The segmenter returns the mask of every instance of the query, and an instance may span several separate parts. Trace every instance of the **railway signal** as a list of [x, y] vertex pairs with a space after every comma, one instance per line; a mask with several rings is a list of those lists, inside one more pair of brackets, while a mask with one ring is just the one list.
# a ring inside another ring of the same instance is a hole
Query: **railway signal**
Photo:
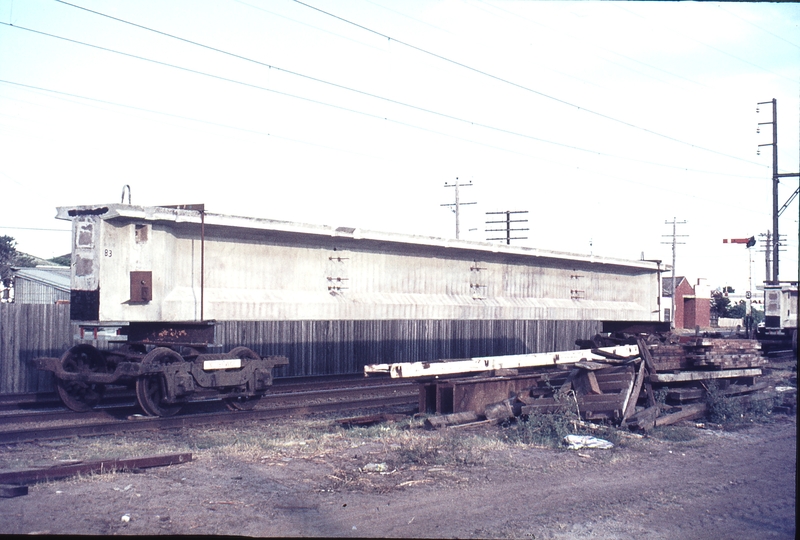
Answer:
[[[723, 239], [723, 244], [744, 244], [748, 250], [748, 272], [749, 276], [748, 281], [748, 290], [746, 291], [747, 307], [746, 315], [751, 318], [752, 308], [751, 294], [752, 288], [752, 260], [750, 248], [756, 245], [755, 235], [748, 238], [737, 238]], [[747, 326], [749, 333], [750, 327], [749, 318]]]
[[723, 243], [738, 244], [746, 244], [747, 248], [753, 247], [756, 243], [755, 237], [751, 236], [750, 238], [741, 238], [723, 239]]

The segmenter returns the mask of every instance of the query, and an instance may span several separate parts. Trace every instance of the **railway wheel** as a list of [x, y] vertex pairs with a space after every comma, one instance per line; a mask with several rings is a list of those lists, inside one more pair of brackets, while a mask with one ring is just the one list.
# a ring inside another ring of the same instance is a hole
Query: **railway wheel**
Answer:
[[[243, 411], [252, 410], [260, 400], [262, 396], [252, 396], [248, 397], [244, 396], [228, 398], [223, 398], [223, 402], [228, 409], [235, 411]], [[261, 357], [256, 353], [247, 347], [237, 347], [229, 352], [229, 355], [245, 360], [249, 359], [254, 360], [260, 360]]]
[[[162, 374], [152, 374], [138, 377], [136, 381], [136, 391], [137, 399], [143, 411], [149, 416], [171, 416], [177, 414], [182, 409], [182, 404], [169, 404], [164, 402], [166, 395], [166, 382]], [[146, 365], [152, 364], [161, 365], [185, 361], [183, 357], [169, 348], [160, 347], [152, 350], [143, 358], [142, 363]]]
[[[77, 412], [85, 412], [91, 410], [102, 398], [105, 388], [105, 384], [76, 381], [68, 381], [57, 379], [56, 384], [57, 392], [63, 403], [70, 409]], [[107, 367], [104, 356], [99, 350], [89, 344], [80, 344], [71, 348], [61, 356], [61, 365], [64, 370], [71, 373], [106, 373]]]

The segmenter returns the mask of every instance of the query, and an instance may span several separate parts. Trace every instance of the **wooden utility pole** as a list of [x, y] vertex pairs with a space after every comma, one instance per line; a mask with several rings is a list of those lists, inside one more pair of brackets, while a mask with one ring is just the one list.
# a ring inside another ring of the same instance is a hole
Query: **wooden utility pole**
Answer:
[[471, 181], [467, 184], [460, 184], [457, 177], [454, 184], [445, 183], [444, 187], [455, 187], [455, 203], [447, 204], [443, 204], [440, 206], [454, 207], [453, 210], [455, 214], [456, 224], [456, 239], [459, 239], [460, 235], [460, 205], [470, 205], [477, 204], [474, 202], [464, 203], [460, 202], [459, 193], [459, 187], [468, 187], [473, 185]]
[[760, 237], [764, 238], [765, 246], [764, 252], [765, 254], [765, 281], [770, 282], [771, 266], [772, 240], [771, 231], [766, 231], [768, 232], [759, 234]]
[[686, 224], [686, 221], [677, 222], [676, 218], [674, 217], [672, 222], [665, 221], [665, 224], [672, 224], [672, 235], [661, 235], [667, 237], [672, 236], [672, 242], [662, 242], [662, 244], [672, 243], [672, 281], [671, 302], [670, 325], [671, 328], [675, 328], [675, 304], [676, 274], [675, 270], [676, 266], [676, 244], [684, 244], [684, 242], [678, 242], [677, 237], [685, 237], [688, 235], [676, 235], [676, 226], [679, 224]]

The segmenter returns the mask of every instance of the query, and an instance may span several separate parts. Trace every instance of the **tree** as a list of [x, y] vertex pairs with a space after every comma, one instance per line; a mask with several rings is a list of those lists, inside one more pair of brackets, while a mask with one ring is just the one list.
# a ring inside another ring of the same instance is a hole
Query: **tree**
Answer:
[[17, 251], [16, 250], [16, 242], [14, 238], [9, 236], [0, 236], [0, 279], [4, 280], [4, 281], [10, 277], [10, 269], [16, 258]]
[[730, 307], [727, 311], [726, 317], [731, 318], [743, 318], [747, 312], [747, 308], [746, 303], [743, 299], [736, 304]]
[[16, 242], [14, 238], [9, 236], [0, 236], [0, 265], [11, 265], [16, 257]]
[[62, 266], [71, 266], [71, 254], [68, 253], [64, 255], [55, 257], [47, 260], [54, 264]]
[[7, 279], [11, 277], [11, 267], [27, 267], [36, 266], [31, 258], [23, 253], [18, 252], [16, 248], [16, 241], [12, 236], [0, 236], [0, 278]]
[[712, 292], [711, 307], [711, 312], [718, 317], [723, 318], [744, 318], [747, 313], [747, 301], [741, 300], [733, 305], [727, 295], [736, 291], [731, 286], [726, 286], [719, 290]]
[[728, 317], [727, 313], [729, 312], [730, 304], [730, 300], [723, 292], [719, 291], [712, 292], [711, 312], [718, 317]]

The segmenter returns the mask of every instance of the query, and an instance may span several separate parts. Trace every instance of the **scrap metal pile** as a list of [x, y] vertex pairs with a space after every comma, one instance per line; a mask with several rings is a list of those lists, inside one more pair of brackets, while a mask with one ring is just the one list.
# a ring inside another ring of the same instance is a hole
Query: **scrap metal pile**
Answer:
[[620, 335], [577, 341], [580, 350], [551, 353], [477, 358], [441, 362], [373, 365], [365, 367], [365, 375], [388, 374], [395, 378], [414, 378], [420, 382], [420, 412], [436, 414], [428, 418], [428, 426], [436, 427], [474, 422], [498, 422], [521, 416], [571, 411], [586, 421], [602, 421], [617, 426], [646, 431], [654, 427], [703, 416], [707, 410], [708, 391], [750, 403], [760, 400], [771, 403], [777, 394], [760, 379], [767, 361], [761, 354], [759, 342], [739, 339], [682, 338], [668, 334], [642, 337]]

